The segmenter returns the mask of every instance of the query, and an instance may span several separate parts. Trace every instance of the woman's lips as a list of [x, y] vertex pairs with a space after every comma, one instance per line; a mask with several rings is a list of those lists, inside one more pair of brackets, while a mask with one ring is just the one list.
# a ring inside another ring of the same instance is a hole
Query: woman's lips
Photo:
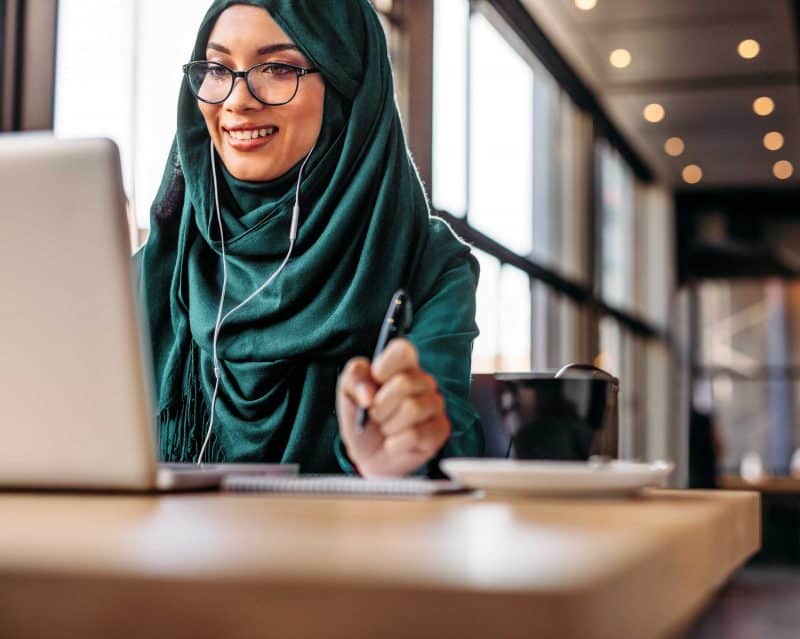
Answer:
[[279, 128], [272, 126], [256, 129], [236, 129], [232, 131], [227, 129], [223, 129], [223, 134], [227, 144], [237, 151], [252, 151], [263, 147], [270, 143], [278, 133]]

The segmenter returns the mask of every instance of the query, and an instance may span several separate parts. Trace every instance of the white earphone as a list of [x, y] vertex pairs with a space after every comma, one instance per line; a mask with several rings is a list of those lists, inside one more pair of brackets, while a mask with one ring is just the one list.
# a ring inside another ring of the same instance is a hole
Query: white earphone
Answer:
[[201, 466], [204, 453], [208, 444], [213, 429], [215, 413], [215, 405], [220, 383], [220, 371], [217, 350], [218, 339], [222, 325], [231, 315], [245, 306], [273, 282], [287, 264], [293, 251], [298, 232], [300, 211], [299, 202], [300, 186], [304, 169], [314, 150], [316, 143], [309, 152], [301, 165], [296, 186], [295, 200], [292, 213], [289, 237], [289, 246], [287, 254], [279, 267], [267, 280], [240, 303], [223, 315], [223, 311], [227, 285], [227, 260], [223, 228], [220, 210], [215, 154], [213, 140], [210, 144], [211, 170], [216, 214], [219, 230], [222, 258], [223, 280], [213, 338], [213, 360], [215, 380], [215, 384], [210, 407], [210, 415], [208, 429], [198, 456], [197, 464]]

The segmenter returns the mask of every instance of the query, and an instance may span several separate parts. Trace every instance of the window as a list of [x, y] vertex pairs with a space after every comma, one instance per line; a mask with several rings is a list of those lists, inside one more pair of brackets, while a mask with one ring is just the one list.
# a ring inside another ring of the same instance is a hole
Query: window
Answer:
[[197, 29], [208, 7], [206, 0], [111, 0], [89, 3], [84, 0], [60, 0], [56, 78], [55, 133], [65, 137], [104, 136], [114, 140], [120, 148], [125, 186], [139, 227], [146, 228], [149, 223], [149, 208], [157, 191], [175, 129], [175, 117], [182, 64], [189, 59]]
[[634, 253], [636, 245], [634, 231], [634, 179], [631, 171], [618, 152], [601, 139], [597, 146], [597, 162], [600, 190], [600, 219], [601, 225], [600, 236], [601, 256], [600, 271], [602, 296], [608, 303], [629, 309], [633, 307], [634, 295]]
[[645, 185], [637, 184], [635, 199], [635, 263], [636, 283], [635, 309], [640, 316], [663, 329], [668, 328], [671, 313], [672, 295], [675, 285], [675, 280], [674, 209], [672, 196], [665, 187], [654, 185]]
[[800, 314], [796, 302], [800, 289], [796, 283], [788, 284], [779, 280], [741, 280], [734, 282], [709, 282], [700, 286], [698, 293], [700, 312], [700, 353], [698, 359], [700, 378], [711, 391], [707, 403], [721, 432], [724, 444], [721, 468], [724, 472], [737, 473], [744, 454], [757, 453], [770, 471], [779, 474], [787, 474], [792, 451], [792, 442], [800, 440], [800, 428], [796, 419], [800, 405], [796, 364], [800, 359], [800, 349], [795, 328], [800, 324]]
[[474, 250], [481, 270], [476, 302], [476, 319], [480, 332], [473, 349], [472, 369], [474, 373], [491, 372], [502, 369], [502, 363], [500, 359], [500, 316], [497, 309], [500, 292], [500, 279], [501, 267], [499, 261], [493, 257], [479, 250]]
[[435, 207], [464, 217], [467, 207], [467, 111], [468, 107], [467, 90], [469, 39], [469, 3], [461, 0], [436, 0], [434, 8], [434, 55], [433, 156], [433, 188], [432, 199]]
[[[470, 10], [468, 1], [436, 0], [434, 23], [433, 207], [466, 218], [472, 226], [521, 255], [529, 255], [533, 247], [533, 182], [534, 72], [531, 66], [508, 42], [484, 13]], [[482, 269], [478, 292], [478, 322], [481, 332], [474, 349], [473, 368], [476, 372], [502, 370], [526, 371], [531, 369], [531, 282], [527, 273], [511, 265], [499, 263], [496, 258], [476, 250]]]
[[528, 255], [532, 249], [533, 123], [533, 71], [481, 13], [474, 13], [471, 19], [470, 36], [469, 201], [468, 220], [474, 227], [499, 241], [521, 255]]
[[480, 283], [477, 294], [477, 321], [481, 334], [474, 346], [472, 368], [475, 373], [499, 371], [526, 371], [531, 369], [530, 327], [531, 323], [531, 313], [530, 280], [524, 272], [508, 266], [503, 266], [494, 258], [479, 250], [474, 250], [481, 269]]
[[515, 268], [505, 265], [500, 272], [499, 285], [499, 334], [498, 349], [500, 356], [500, 370], [527, 371], [531, 369], [531, 310], [530, 279], [526, 274]]

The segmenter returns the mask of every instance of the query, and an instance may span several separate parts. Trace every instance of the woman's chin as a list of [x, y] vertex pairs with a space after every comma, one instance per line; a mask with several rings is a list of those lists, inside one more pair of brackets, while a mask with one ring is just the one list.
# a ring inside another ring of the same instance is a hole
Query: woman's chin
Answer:
[[251, 158], [249, 161], [225, 161], [225, 166], [231, 176], [238, 180], [250, 182], [264, 182], [274, 180], [285, 172], [276, 171], [273, 167], [261, 167], [253, 166], [255, 162]]

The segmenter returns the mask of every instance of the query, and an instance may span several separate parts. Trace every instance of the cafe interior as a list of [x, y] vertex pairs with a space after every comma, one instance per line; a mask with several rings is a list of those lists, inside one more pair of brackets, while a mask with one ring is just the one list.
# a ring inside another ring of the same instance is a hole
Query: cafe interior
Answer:
[[[785, 638], [800, 636], [800, 234], [800, 1], [782, 0], [371, 0], [385, 30], [403, 128], [432, 212], [471, 246], [480, 266], [472, 363], [472, 401], [481, 417], [487, 457], [507, 464], [567, 459], [598, 471], [621, 462], [668, 469], [655, 485], [624, 495], [483, 491], [405, 499], [373, 495], [167, 494], [0, 488], [0, 637], [133, 636], [448, 637]], [[109, 137], [119, 149], [131, 252], [149, 237], [150, 211], [175, 131], [174, 113], [182, 71], [210, 0], [0, 0], [0, 136], [51, 130], [59, 139]], [[574, 458], [551, 440], [534, 442], [532, 454], [509, 428], [509, 396], [518, 408], [517, 421], [579, 429], [533, 387], [569, 379], [603, 389], [605, 403], [591, 426], [606, 439]]]

